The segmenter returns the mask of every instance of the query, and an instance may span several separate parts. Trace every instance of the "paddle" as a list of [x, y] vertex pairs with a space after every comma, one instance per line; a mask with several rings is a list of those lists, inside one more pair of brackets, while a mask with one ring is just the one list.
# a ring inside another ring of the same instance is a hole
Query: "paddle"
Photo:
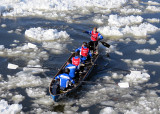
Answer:
[[[23, 68], [23, 67], [19, 67], [18, 65], [10, 63], [8, 63], [8, 67], [6, 68], [10, 69], [14, 69]], [[26, 68], [35, 68], [48, 69], [54, 69], [56, 68], [46, 67], [24, 67]]]
[[99, 41], [103, 44], [102, 45], [108, 48], [111, 46], [107, 43], [102, 41]]
[[[118, 83], [106, 83], [109, 84], [115, 84], [119, 86], [121, 88], [129, 88], [129, 83], [127, 82], [120, 82]], [[79, 82], [85, 83], [89, 83], [98, 84], [99, 83], [100, 85], [100, 82], [96, 82], [86, 81], [81, 81]]]

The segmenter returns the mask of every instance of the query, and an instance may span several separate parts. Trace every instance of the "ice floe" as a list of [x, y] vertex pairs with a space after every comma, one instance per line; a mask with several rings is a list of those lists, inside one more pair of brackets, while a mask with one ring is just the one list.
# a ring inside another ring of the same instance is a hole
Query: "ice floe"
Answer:
[[160, 7], [156, 6], [147, 6], [146, 10], [153, 12], [160, 12]]
[[123, 17], [116, 15], [110, 15], [108, 21], [108, 25], [111, 26], [115, 26], [119, 27], [127, 25], [139, 24], [140, 23], [144, 20], [143, 19], [141, 16], [132, 16], [134, 15], [131, 16]]
[[156, 38], [152, 38], [147, 41], [146, 39], [139, 39], [133, 40], [138, 44], [143, 44], [150, 43], [148, 44], [153, 45], [157, 43], [158, 42], [154, 39]]
[[129, 65], [133, 67], [142, 68], [143, 68], [143, 65], [147, 65], [145, 64], [150, 65], [158, 65], [159, 67], [160, 63], [160, 62], [150, 61], [143, 61], [142, 58], [140, 58], [135, 60], [127, 59], [120, 59], [125, 62]]
[[148, 43], [152, 45], [157, 43], [157, 41], [153, 38], [152, 38], [146, 42], [148, 42]]
[[47, 96], [42, 97], [38, 99], [34, 100], [35, 103], [43, 105], [49, 105], [53, 104], [53, 101], [51, 97], [46, 95]]
[[6, 24], [2, 24], [2, 25], [0, 26], [4, 28], [8, 26]]
[[134, 84], [138, 84], [146, 82], [150, 79], [150, 75], [147, 73], [141, 73], [141, 71], [130, 71], [132, 72], [124, 77], [124, 81]]
[[125, 7], [123, 8], [119, 11], [123, 14], [141, 14], [142, 12], [142, 10], [138, 9], [131, 8]]
[[107, 107], [103, 109], [102, 109], [99, 114], [117, 114], [117, 111], [116, 113], [112, 107]]
[[9, 105], [8, 102], [2, 99], [0, 102], [0, 113], [3, 114], [13, 114], [20, 113], [22, 109], [22, 105], [20, 104], [13, 104]]
[[136, 49], [136, 53], [139, 53], [147, 55], [152, 55], [159, 54], [160, 52], [160, 45], [157, 49], [156, 47], [156, 50], [146, 49]]
[[156, 18], [150, 18], [152, 19], [149, 18], [145, 20], [149, 21], [147, 22], [154, 23], [159, 23], [160, 21], [160, 19]]
[[160, 29], [155, 26], [148, 23], [143, 23], [139, 25], [130, 26], [126, 26], [123, 28], [114, 27], [106, 26], [98, 28], [98, 31], [101, 31], [101, 34], [105, 36], [119, 36], [121, 37], [127, 35], [131, 35], [139, 37], [146, 37], [149, 33], [153, 33], [159, 30]]
[[70, 51], [66, 49], [67, 44], [58, 42], [43, 42], [42, 45], [45, 49], [50, 50], [50, 52], [57, 54], [61, 54], [65, 52], [69, 52]]
[[28, 96], [33, 98], [44, 97], [46, 94], [45, 90], [46, 92], [46, 89], [42, 88], [26, 88], [26, 92], [28, 95]]
[[25, 97], [20, 94], [18, 95], [16, 95], [12, 97], [12, 100], [16, 103], [18, 103], [24, 100]]
[[[71, 20], [72, 15], [77, 14], [84, 14], [93, 12], [105, 12], [109, 9], [118, 8], [122, 6], [124, 4], [128, 2], [128, 0], [120, 0], [122, 1], [116, 0], [110, 0], [106, 1], [100, 0], [81, 0], [81, 3], [78, 2], [80, 1], [70, 0], [60, 0], [62, 1], [56, 0], [52, 1], [48, 0], [39, 0], [33, 1], [35, 0], [30, 0], [20, 1], [22, 0], [11, 1], [7, 0], [9, 1], [5, 1], [1, 2], [0, 9], [0, 14], [3, 16], [8, 16], [12, 17], [19, 16], [40, 16], [52, 19], [61, 19]], [[93, 9], [94, 7], [94, 11]]]
[[151, 5], [160, 5], [160, 3], [153, 1], [148, 1], [148, 4]]
[[37, 48], [37, 47], [32, 49], [28, 46], [29, 45], [25, 43], [23, 46], [18, 46], [14, 48], [10, 49], [6, 48], [2, 45], [0, 47], [1, 53], [0, 51], [0, 56], [9, 57], [15, 57], [26, 58], [27, 61], [27, 58], [32, 58], [33, 60], [36, 59], [41, 59], [39, 58], [44, 59], [48, 59], [48, 55], [46, 51], [43, 51]]
[[52, 41], [62, 39], [62, 40], [65, 39], [69, 38], [69, 36], [66, 31], [62, 31], [58, 32], [57, 29], [48, 29], [46, 30], [40, 27], [36, 28], [31, 28], [25, 31], [25, 36], [30, 39], [36, 41], [40, 42], [47, 41]]

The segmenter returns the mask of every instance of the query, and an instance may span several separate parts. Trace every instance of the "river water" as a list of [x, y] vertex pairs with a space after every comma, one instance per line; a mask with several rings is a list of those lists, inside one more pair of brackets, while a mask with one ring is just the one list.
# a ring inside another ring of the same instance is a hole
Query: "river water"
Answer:
[[[126, 35], [113, 37], [104, 35], [104, 40], [112, 45], [110, 49], [105, 48], [104, 46], [100, 44], [100, 56], [98, 60], [98, 65], [92, 73], [88, 83], [84, 83], [75, 93], [64, 98], [57, 102], [53, 102], [48, 91], [49, 84], [52, 78], [70, 55], [75, 49], [81, 46], [82, 42], [89, 41], [90, 36], [81, 32], [84, 30], [92, 30], [93, 26], [103, 27], [103, 24], [94, 23], [90, 21], [96, 16], [101, 17], [98, 13], [92, 13], [75, 19], [75, 23], [66, 22], [66, 20], [55, 20], [32, 16], [11, 18], [0, 16], [0, 25], [5, 24], [6, 27], [0, 26], [0, 45], [6, 47], [0, 51], [4, 54], [0, 54], [0, 63], [1, 67], [0, 72], [1, 76], [0, 81], [1, 92], [0, 99], [4, 99], [9, 104], [22, 104], [23, 108], [19, 112], [30, 113], [51, 113], [55, 112], [60, 113], [72, 113], [109, 114], [124, 113], [128, 114], [135, 113], [145, 114], [146, 112], [156, 114], [160, 113], [160, 84], [159, 86], [160, 79], [159, 75], [160, 75], [159, 69], [160, 63], [160, 48], [158, 48], [160, 42], [159, 38], [160, 34], [159, 30], [160, 26], [160, 22], [148, 22], [147, 18], [155, 18], [159, 19], [160, 13], [156, 12], [145, 11], [140, 14], [132, 14], [135, 16], [140, 15], [144, 20], [137, 24], [145, 23], [149, 23], [158, 28], [157, 32], [148, 32], [146, 36], [139, 37], [128, 34]], [[25, 35], [25, 31], [31, 28], [36, 28], [40, 27], [46, 30], [51, 29], [57, 29], [57, 31], [66, 31], [69, 36], [69, 40], [60, 40], [57, 44], [67, 44], [62, 48], [55, 48], [60, 51], [56, 52], [53, 50], [54, 44], [48, 49], [43, 47], [43, 42], [39, 42], [29, 39]], [[44, 69], [40, 69], [33, 71], [36, 69], [25, 70], [20, 68], [15, 70], [12, 70], [7, 68], [8, 63], [18, 64], [21, 67], [25, 67], [29, 64], [36, 64], [46, 67], [52, 67], [52, 70], [44, 70], [43, 72], [39, 71]], [[143, 0], [138, 5], [132, 4], [129, 2], [122, 7], [126, 6], [141, 9], [148, 6], [148, 0]], [[117, 83], [121, 81], [126, 82], [126, 81], [130, 83], [130, 87], [125, 89], [119, 87], [115, 84], [110, 84], [112, 81]], [[29, 49], [26, 51], [20, 49], [29, 42], [37, 45], [38, 49]], [[131, 14], [122, 14], [117, 11], [113, 11], [110, 13], [106, 13], [104, 20], [109, 18], [109, 15], [129, 16]], [[139, 74], [133, 73], [129, 74], [129, 71], [137, 71]], [[8, 53], [10, 48], [13, 53]], [[108, 58], [107, 54], [108, 52], [110, 56]], [[19, 55], [17, 51], [21, 51]], [[97, 83], [90, 83], [95, 82]]]

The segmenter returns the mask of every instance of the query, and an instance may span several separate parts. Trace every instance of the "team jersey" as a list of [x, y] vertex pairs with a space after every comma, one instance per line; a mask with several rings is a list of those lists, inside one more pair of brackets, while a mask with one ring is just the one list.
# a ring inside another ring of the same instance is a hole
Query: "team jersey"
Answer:
[[[86, 31], [84, 32], [91, 35], [91, 41], [94, 41], [94, 39], [92, 39], [92, 31]], [[98, 36], [96, 40], [96, 42], [99, 37], [101, 41], [103, 38], [103, 36], [99, 33], [97, 31], [98, 35]]]
[[71, 81], [74, 85], [75, 82], [70, 78], [68, 74], [64, 73], [62, 74], [61, 74], [55, 77], [55, 79], [60, 79], [60, 87], [67, 88], [68, 86], [69, 81]]
[[76, 77], [75, 76], [76, 66], [72, 64], [68, 64], [65, 68], [71, 69], [70, 70], [69, 77], [72, 78]]

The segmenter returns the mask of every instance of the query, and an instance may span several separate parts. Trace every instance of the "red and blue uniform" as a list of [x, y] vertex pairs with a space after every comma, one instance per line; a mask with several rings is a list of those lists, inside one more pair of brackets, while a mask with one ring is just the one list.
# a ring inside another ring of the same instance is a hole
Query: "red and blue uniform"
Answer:
[[68, 64], [65, 68], [71, 69], [70, 70], [69, 77], [73, 79], [75, 76], [76, 66], [72, 64]]
[[74, 57], [72, 57], [71, 61], [72, 59], [72, 64], [76, 66], [76, 69], [79, 69], [80, 64], [81, 60], [80, 57], [76, 56]]
[[69, 81], [70, 81], [74, 84], [75, 84], [74, 80], [71, 78], [70, 78], [68, 74], [64, 73], [62, 74], [61, 74], [55, 77], [55, 79], [60, 79], [60, 87], [63, 88], [63, 89], [68, 87]]
[[82, 47], [81, 47], [75, 50], [75, 52], [80, 52], [81, 58], [81, 62], [84, 63], [84, 62], [87, 58], [88, 54], [91, 58], [92, 56], [92, 55], [89, 49], [90, 48], [88, 48], [84, 46]]
[[91, 35], [91, 41], [97, 41], [99, 37], [100, 41], [101, 39], [102, 41], [103, 37], [99, 32], [94, 33], [93, 31], [86, 31], [84, 32]]

